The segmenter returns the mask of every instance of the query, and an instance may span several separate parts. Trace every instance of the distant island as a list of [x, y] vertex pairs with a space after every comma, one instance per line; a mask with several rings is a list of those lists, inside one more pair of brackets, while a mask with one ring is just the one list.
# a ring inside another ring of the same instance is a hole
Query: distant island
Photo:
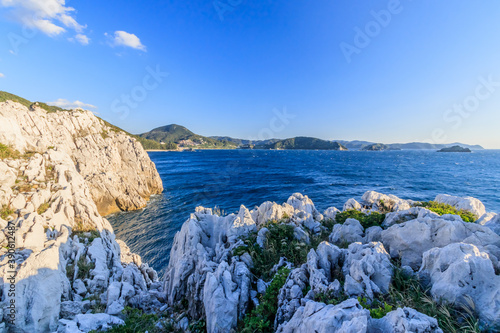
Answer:
[[272, 143], [267, 144], [258, 146], [255, 148], [266, 149], [278, 149], [295, 150], [299, 149], [306, 150], [349, 150], [344, 146], [337, 142], [333, 142], [310, 137], [294, 137]]
[[391, 147], [391, 146], [380, 143], [375, 143], [377, 144], [373, 144], [365, 146], [360, 150], [367, 151], [377, 151], [394, 150], [401, 150], [401, 148], [399, 148]]
[[465, 153], [469, 153], [473, 152], [468, 148], [465, 148], [458, 145], [456, 145], [451, 147], [445, 148], [443, 148], [437, 152], [456, 152]]
[[453, 145], [457, 145], [468, 148], [472, 150], [480, 150], [485, 149], [479, 145], [469, 145], [460, 143], [444, 144], [437, 144], [418, 142], [406, 143], [386, 144], [366, 141], [326, 140], [310, 137], [295, 137], [284, 139], [273, 138], [264, 140], [256, 140], [242, 139], [225, 136], [203, 136], [195, 133], [183, 126], [175, 124], [171, 124], [165, 126], [159, 127], [147, 132], [133, 136], [140, 141], [144, 148], [148, 150], [185, 150], [208, 149], [259, 149], [292, 150], [302, 149], [307, 150], [354, 150], [375, 151], [398, 150], [414, 149], [421, 150], [433, 150], [445, 148]]

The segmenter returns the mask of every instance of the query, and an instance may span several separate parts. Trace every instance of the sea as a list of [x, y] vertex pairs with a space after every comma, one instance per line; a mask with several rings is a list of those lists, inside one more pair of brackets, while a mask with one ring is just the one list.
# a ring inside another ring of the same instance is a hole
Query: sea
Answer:
[[251, 209], [266, 201], [272, 201], [281, 204], [292, 194], [298, 192], [308, 196], [320, 212], [332, 206], [342, 209], [344, 203], [350, 198], [360, 199], [365, 192], [371, 190], [413, 200], [433, 200], [437, 194], [447, 194], [459, 196], [471, 196], [480, 199], [489, 211], [500, 213], [500, 150], [482, 150], [471, 153], [438, 153], [433, 150], [372, 151], [317, 151], [295, 150], [201, 150], [192, 152], [149, 152], [150, 158], [154, 162], [163, 182], [164, 192], [151, 198], [146, 208], [136, 211], [119, 213], [108, 216], [118, 239], [125, 241], [129, 247], [162, 275], [168, 264], [171, 247], [175, 235], [197, 206], [217, 208], [226, 214], [235, 213], [242, 204]]

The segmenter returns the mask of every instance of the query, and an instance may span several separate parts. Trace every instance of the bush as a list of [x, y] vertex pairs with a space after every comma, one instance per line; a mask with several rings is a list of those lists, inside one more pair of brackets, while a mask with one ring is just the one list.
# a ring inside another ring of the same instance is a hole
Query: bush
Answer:
[[447, 214], [459, 215], [464, 222], [474, 222], [479, 218], [471, 212], [463, 210], [459, 210], [452, 206], [447, 204], [439, 203], [435, 201], [431, 201], [427, 202], [422, 202], [417, 205], [428, 209], [436, 213], [441, 216]]
[[295, 239], [294, 234], [294, 226], [283, 224], [275, 221], [267, 224], [269, 231], [266, 237], [266, 242], [263, 249], [256, 243], [257, 233], [252, 233], [247, 237], [243, 239], [245, 246], [237, 248], [233, 250], [233, 255], [241, 255], [245, 252], [249, 253], [253, 260], [254, 266], [252, 269], [253, 274], [266, 280], [270, 278], [269, 273], [273, 266], [278, 263], [281, 257], [285, 257], [296, 266], [298, 266], [306, 261], [308, 252], [310, 248], [308, 245]]
[[91, 261], [87, 263], [86, 257], [85, 255], [81, 255], [77, 263], [78, 271], [77, 275], [77, 279], [82, 279], [82, 280], [90, 277], [90, 271], [95, 268], [95, 263]]
[[[122, 312], [125, 317], [125, 324], [120, 326], [116, 326], [106, 330], [106, 332], [113, 333], [135, 333], [144, 332], [155, 333], [164, 332], [155, 326], [159, 319], [158, 315], [152, 314], [145, 314], [142, 310], [136, 309], [130, 307], [126, 307]], [[96, 332], [95, 330], [90, 332]]]
[[370, 316], [375, 319], [379, 319], [384, 317], [385, 315], [393, 310], [393, 306], [390, 305], [385, 302], [381, 302], [377, 300], [373, 300], [370, 304], [365, 297], [358, 297], [358, 301], [362, 307], [369, 310], [370, 312]]
[[385, 219], [385, 215], [377, 212], [373, 212], [368, 215], [362, 212], [357, 210], [352, 209], [343, 212], [337, 213], [335, 219], [336, 223], [343, 224], [348, 218], [352, 218], [358, 220], [364, 229], [374, 226], [381, 226], [381, 225]]
[[290, 272], [289, 268], [282, 267], [275, 275], [272, 281], [267, 289], [265, 294], [261, 297], [259, 306], [246, 315], [242, 322], [239, 323], [239, 331], [243, 333], [264, 332], [273, 332], [274, 319], [278, 308], [278, 298], [279, 291], [285, 283]]

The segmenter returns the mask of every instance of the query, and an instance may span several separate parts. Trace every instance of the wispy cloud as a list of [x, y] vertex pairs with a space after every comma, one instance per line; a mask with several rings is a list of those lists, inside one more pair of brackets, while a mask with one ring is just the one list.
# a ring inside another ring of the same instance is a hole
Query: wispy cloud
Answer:
[[39, 30], [47, 35], [52, 37], [57, 36], [65, 32], [69, 29], [81, 34], [86, 27], [78, 23], [74, 17], [75, 8], [65, 6], [65, 0], [0, 0], [0, 7], [11, 8], [11, 16], [19, 22], [28, 26]]
[[97, 107], [91, 104], [89, 104], [82, 102], [78, 100], [72, 102], [68, 100], [60, 98], [53, 102], [47, 102], [48, 105], [51, 105], [60, 107], [66, 109], [71, 109], [78, 108], [87, 109], [89, 108], [96, 109]]
[[82, 34], [78, 34], [73, 38], [74, 37], [68, 38], [69, 41], [74, 42], [76, 41], [82, 45], [88, 45], [90, 41], [90, 40], [87, 35]]
[[115, 31], [114, 36], [111, 36], [106, 33], [105, 32], [105, 36], [107, 36], [111, 38], [111, 45], [114, 46], [122, 46], [129, 47], [140, 50], [146, 52], [146, 48], [141, 42], [139, 38], [134, 34], [128, 33], [124, 31]]

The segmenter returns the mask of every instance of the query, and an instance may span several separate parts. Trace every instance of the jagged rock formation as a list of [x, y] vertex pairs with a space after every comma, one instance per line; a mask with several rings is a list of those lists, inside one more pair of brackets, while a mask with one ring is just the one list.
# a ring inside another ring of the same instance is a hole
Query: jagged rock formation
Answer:
[[[162, 185], [155, 168], [141, 147], [124, 133], [111, 131], [109, 127], [87, 110], [49, 113], [36, 107], [30, 110], [16, 102], [0, 102], [0, 142], [20, 151], [22, 155], [0, 161], [0, 230], [0, 333], [9, 330], [20, 332], [85, 332], [124, 323], [119, 316], [126, 305], [149, 311], [156, 311], [164, 305], [164, 294], [156, 272], [141, 262], [140, 257], [131, 253], [124, 243], [116, 241], [111, 225], [100, 213], [114, 210], [114, 206], [126, 209], [141, 208], [149, 195], [161, 191]], [[12, 287], [8, 279], [15, 270], [15, 296], [9, 291]], [[13, 317], [8, 306], [15, 300], [16, 311], [14, 323], [9, 322]]]
[[[277, 311], [274, 317], [274, 330], [278, 332], [442, 332], [436, 319], [407, 307], [396, 307], [376, 318], [357, 297], [363, 297], [368, 303], [389, 292], [395, 267], [407, 276], [418, 278], [421, 284], [430, 288], [429, 298], [458, 306], [473, 303], [483, 325], [500, 325], [500, 265], [500, 236], [482, 223], [496, 225], [497, 214], [487, 213], [476, 223], [466, 223], [457, 215], [439, 215], [425, 208], [416, 206], [420, 203], [370, 191], [359, 201], [350, 199], [344, 207], [344, 213], [333, 207], [320, 214], [310, 199], [300, 194], [294, 194], [283, 205], [267, 202], [251, 211], [241, 206], [239, 213], [222, 217], [214, 215], [210, 209], [198, 207], [175, 237], [164, 287], [168, 304], [173, 305], [185, 298], [187, 311], [193, 318], [206, 318], [207, 332], [227, 332], [236, 328], [238, 321], [250, 315], [247, 310], [251, 305], [257, 308], [271, 282], [252, 275], [255, 263], [250, 254], [241, 249], [249, 235], [253, 234], [259, 247], [265, 250], [270, 233], [269, 220], [293, 227], [295, 240], [310, 245], [307, 257], [297, 268], [283, 256], [270, 272], [275, 274], [280, 267], [288, 267], [290, 271], [277, 296]], [[365, 229], [358, 220], [348, 219], [342, 224], [327, 226], [338, 214], [348, 214], [350, 209], [357, 209], [368, 214], [375, 212], [387, 213], [383, 224]], [[475, 198], [456, 198], [447, 201], [456, 207], [479, 214], [483, 205]], [[329, 305], [322, 302], [325, 297], [339, 301]], [[329, 239], [313, 246], [313, 241], [323, 238]], [[437, 201], [449, 197], [439, 195]], [[348, 248], [338, 248], [348, 242]]]
[[53, 112], [48, 112], [44, 109], [33, 105], [30, 109], [18, 103], [7, 101], [0, 104], [0, 142], [13, 148], [22, 153], [29, 151], [44, 152], [50, 147], [66, 152], [71, 158], [76, 166], [77, 171], [82, 175], [88, 185], [93, 200], [96, 204], [100, 214], [104, 215], [121, 210], [134, 210], [146, 206], [146, 201], [151, 195], [161, 193], [163, 189], [161, 181], [155, 167], [142, 147], [137, 141], [122, 131], [108, 125], [89, 111], [80, 110]]

